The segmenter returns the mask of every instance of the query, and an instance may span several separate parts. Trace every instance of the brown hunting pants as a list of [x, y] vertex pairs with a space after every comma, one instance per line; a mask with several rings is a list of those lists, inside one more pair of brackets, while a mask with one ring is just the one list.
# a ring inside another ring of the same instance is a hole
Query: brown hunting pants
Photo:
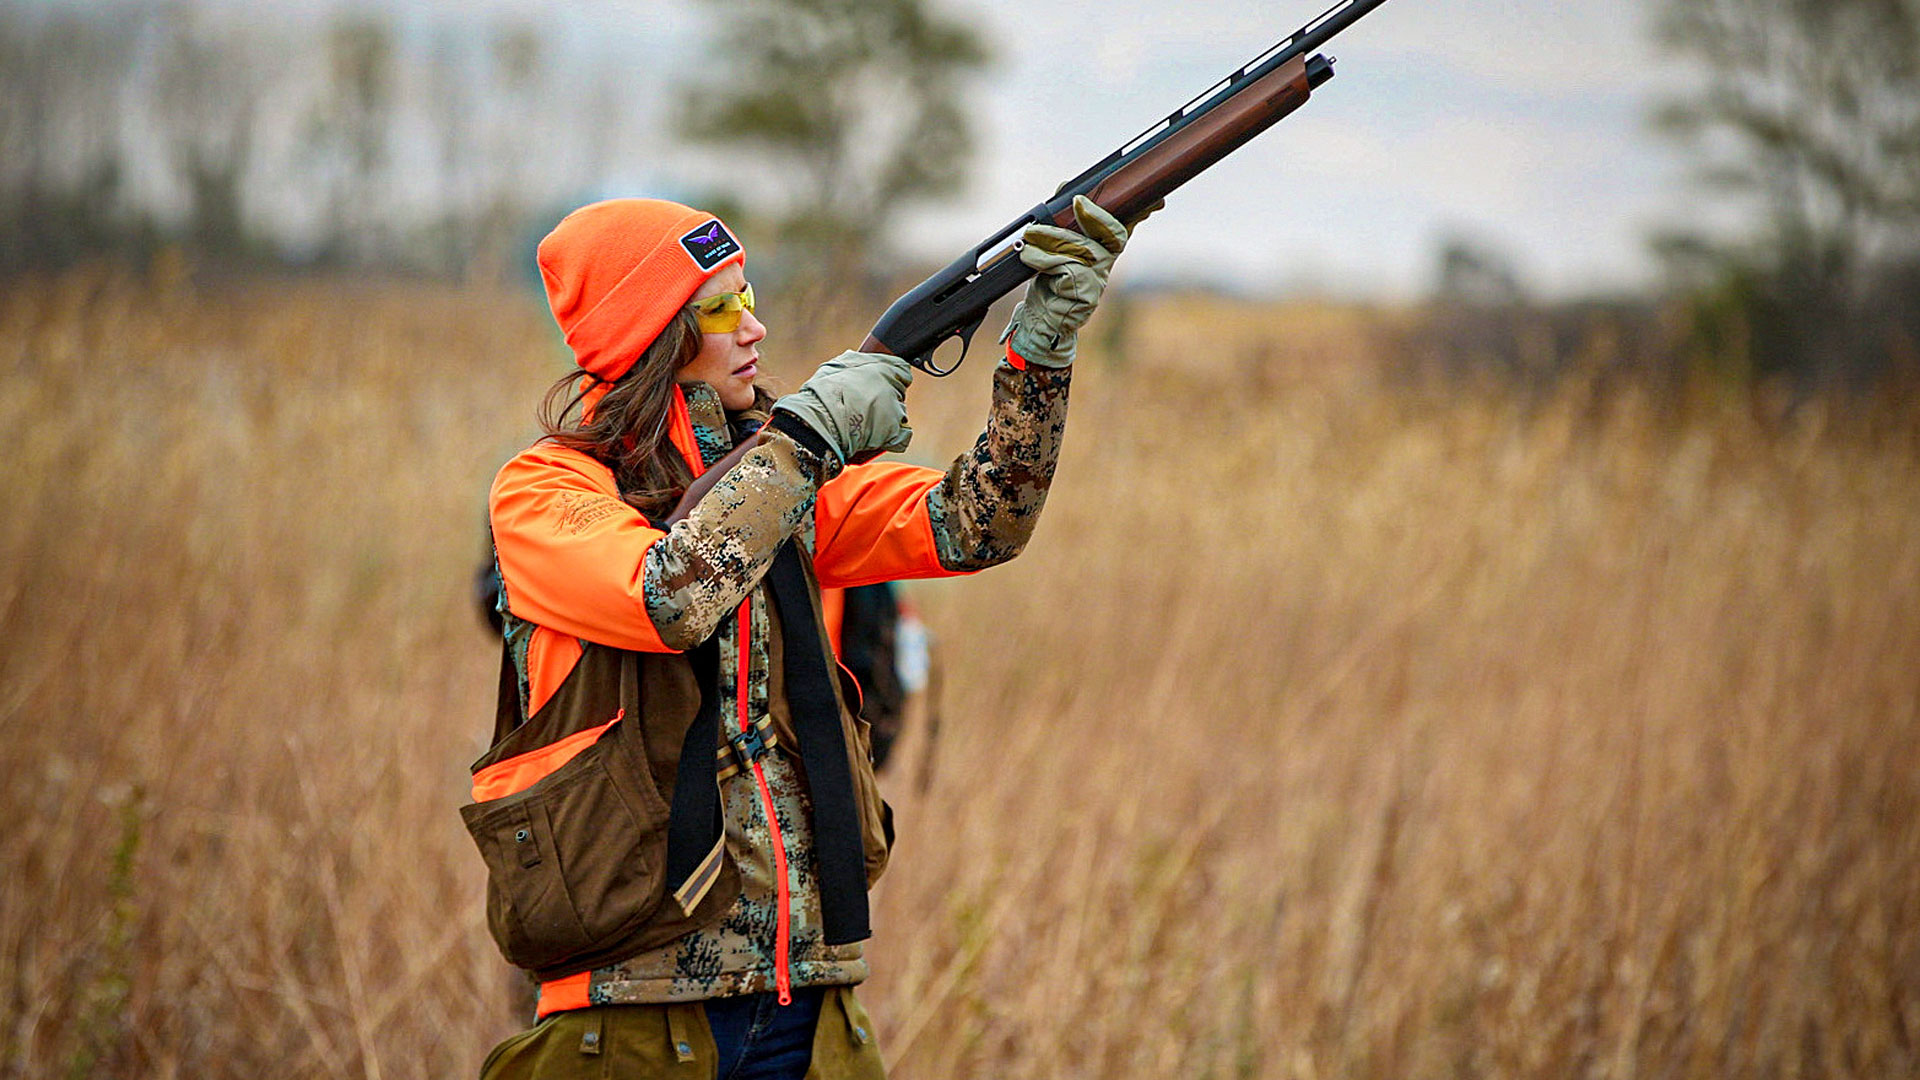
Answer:
[[[703, 1005], [694, 1002], [670, 1005], [607, 1005], [559, 1012], [496, 1046], [481, 1068], [482, 1080], [716, 1080], [719, 1054]], [[848, 986], [827, 989], [814, 1034], [812, 1058], [805, 1080], [884, 1080], [884, 1071], [872, 1022]]]

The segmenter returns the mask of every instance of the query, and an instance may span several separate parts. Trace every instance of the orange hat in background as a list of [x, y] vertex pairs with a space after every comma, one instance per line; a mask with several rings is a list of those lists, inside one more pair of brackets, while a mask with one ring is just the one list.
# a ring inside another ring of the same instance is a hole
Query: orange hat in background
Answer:
[[665, 200], [625, 198], [594, 203], [572, 212], [539, 243], [537, 257], [551, 309], [581, 369], [608, 381], [622, 377], [705, 280], [724, 267], [744, 260], [744, 247], [714, 215]]

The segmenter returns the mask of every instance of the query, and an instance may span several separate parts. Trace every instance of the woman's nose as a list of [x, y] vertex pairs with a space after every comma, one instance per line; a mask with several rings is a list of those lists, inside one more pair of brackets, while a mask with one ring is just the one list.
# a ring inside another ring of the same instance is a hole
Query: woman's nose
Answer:
[[742, 311], [739, 329], [738, 343], [742, 345], [751, 345], [763, 339], [766, 335], [766, 328], [751, 311]]

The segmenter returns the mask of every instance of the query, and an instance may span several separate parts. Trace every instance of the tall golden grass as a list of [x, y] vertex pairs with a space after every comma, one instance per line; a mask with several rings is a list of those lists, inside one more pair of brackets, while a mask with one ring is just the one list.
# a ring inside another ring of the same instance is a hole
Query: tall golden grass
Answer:
[[[897, 1077], [1893, 1077], [1920, 1069], [1920, 423], [1853, 424], [1817, 403], [1765, 424], [1735, 402], [1669, 408], [1626, 391], [1524, 400], [1496, 391], [1420, 393], [1393, 383], [1381, 317], [1331, 307], [1211, 308], [1164, 300], [1135, 308], [1124, 354], [1088, 356], [1055, 496], [1029, 553], [1006, 569], [913, 592], [946, 654], [946, 719], [927, 780], [886, 779], [902, 825], [894, 869], [880, 887], [869, 1001]], [[5, 1076], [458, 1077], [525, 1018], [482, 925], [480, 866], [453, 813], [488, 726], [494, 653], [468, 598], [490, 471], [529, 435], [532, 402], [565, 361], [534, 298], [403, 284], [324, 281], [207, 290], [102, 272], [8, 283], [0, 293], [0, 606], [8, 639], [1, 653], [0, 1070]], [[915, 389], [916, 457], [934, 463], [966, 445], [984, 412], [986, 362]], [[773, 349], [797, 364], [826, 346]]]

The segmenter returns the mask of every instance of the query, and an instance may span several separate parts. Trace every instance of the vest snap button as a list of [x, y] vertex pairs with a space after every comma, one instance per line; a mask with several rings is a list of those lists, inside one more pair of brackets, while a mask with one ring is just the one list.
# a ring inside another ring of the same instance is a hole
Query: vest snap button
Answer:
[[592, 1046], [597, 1045], [599, 1038], [598, 1032], [586, 1032], [583, 1037], [583, 1043], [588, 1046]]
[[683, 1057], [691, 1056], [691, 1047], [689, 1043], [682, 1041], [677, 1044], [676, 1049], [677, 1054]]
[[525, 843], [529, 838], [529, 831], [525, 828], [517, 830], [515, 836], [516, 842]]

